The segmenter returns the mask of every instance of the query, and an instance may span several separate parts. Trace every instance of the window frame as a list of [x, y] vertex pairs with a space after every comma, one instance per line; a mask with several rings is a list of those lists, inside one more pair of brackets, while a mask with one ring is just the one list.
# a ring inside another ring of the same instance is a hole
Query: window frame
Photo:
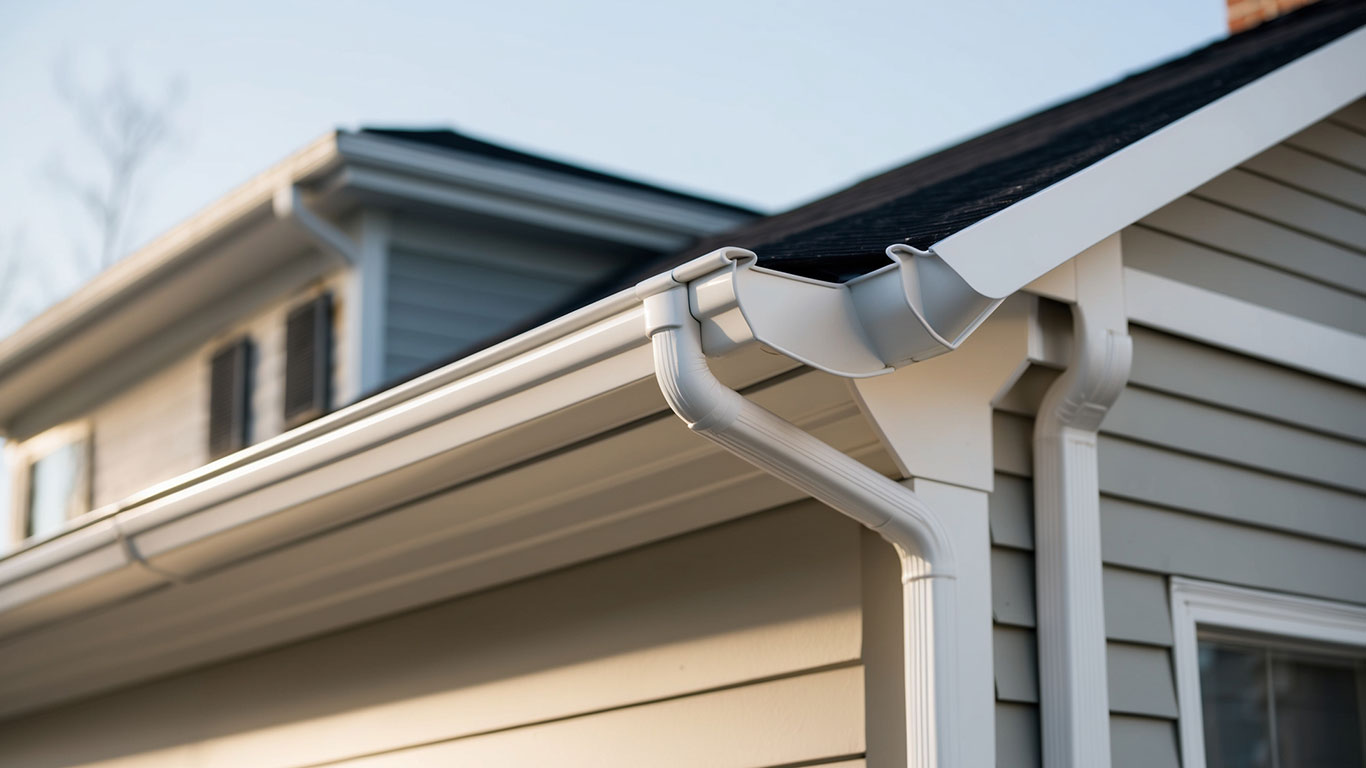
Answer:
[[[1231, 638], [1226, 633], [1258, 634], [1276, 645], [1291, 648], [1316, 645], [1356, 649], [1366, 654], [1366, 607], [1345, 603], [1176, 577], [1169, 579], [1173, 633], [1173, 651], [1179, 714], [1178, 726], [1182, 761], [1184, 768], [1206, 768], [1198, 647], [1201, 631]], [[1252, 636], [1244, 639], [1255, 644], [1259, 638]]]
[[6, 448], [10, 474], [11, 504], [11, 539], [18, 545], [56, 535], [40, 536], [30, 535], [31, 476], [34, 465], [63, 446], [82, 442], [86, 455], [86, 469], [77, 490], [84, 503], [84, 509], [80, 514], [66, 518], [67, 523], [89, 513], [93, 508], [93, 490], [94, 458], [93, 429], [89, 420], [80, 420], [53, 427], [19, 443], [7, 442]]

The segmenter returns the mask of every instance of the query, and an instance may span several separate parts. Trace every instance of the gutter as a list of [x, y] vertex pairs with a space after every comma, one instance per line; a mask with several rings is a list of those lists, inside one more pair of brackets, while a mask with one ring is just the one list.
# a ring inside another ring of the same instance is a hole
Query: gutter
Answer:
[[322, 218], [304, 204], [299, 184], [289, 183], [277, 189], [272, 200], [272, 208], [276, 218], [292, 225], [317, 245], [323, 252], [337, 260], [342, 267], [357, 264], [360, 260], [360, 248], [353, 240], [335, 226]]
[[707, 363], [709, 337], [713, 350], [738, 336], [743, 322], [756, 340], [817, 368], [851, 377], [876, 375], [953, 349], [1000, 304], [973, 292], [934, 255], [895, 246], [888, 251], [896, 263], [845, 285], [822, 283], [756, 268], [754, 254], [740, 249], [722, 249], [636, 286], [645, 306], [645, 328], [651, 339], [658, 383], [671, 409], [695, 432], [879, 534], [896, 548], [901, 564], [904, 628], [905, 747], [908, 765], [926, 768], [956, 765], [962, 725], [956, 711], [956, 574], [953, 548], [943, 521], [913, 491], [873, 470], [721, 384]]

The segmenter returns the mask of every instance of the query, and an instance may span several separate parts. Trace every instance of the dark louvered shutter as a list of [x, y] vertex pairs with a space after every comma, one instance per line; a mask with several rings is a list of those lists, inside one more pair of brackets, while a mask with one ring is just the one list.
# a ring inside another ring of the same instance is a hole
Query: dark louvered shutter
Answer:
[[332, 303], [330, 294], [325, 293], [291, 311], [286, 320], [286, 346], [284, 404], [284, 418], [287, 427], [293, 427], [326, 413], [330, 405]]
[[215, 459], [241, 449], [249, 442], [251, 343], [245, 336], [225, 346], [212, 356], [210, 368], [209, 448], [210, 457]]

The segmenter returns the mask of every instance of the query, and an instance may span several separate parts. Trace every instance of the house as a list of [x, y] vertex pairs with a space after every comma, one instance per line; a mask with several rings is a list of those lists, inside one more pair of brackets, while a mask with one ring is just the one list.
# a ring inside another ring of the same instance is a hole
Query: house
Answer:
[[21, 766], [402, 766], [453, 765], [1226, 766], [1363, 765], [1366, 640], [1366, 3], [1325, 0], [777, 217], [623, 181], [438, 132], [365, 131], [327, 136], [231, 194], [0, 343], [0, 417], [19, 491], [10, 552], [0, 560], [0, 758]]

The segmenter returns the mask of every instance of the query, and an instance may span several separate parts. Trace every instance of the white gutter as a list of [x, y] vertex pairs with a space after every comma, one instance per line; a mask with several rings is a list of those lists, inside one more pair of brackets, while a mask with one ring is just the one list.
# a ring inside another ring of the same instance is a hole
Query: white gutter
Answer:
[[894, 250], [895, 265], [845, 285], [821, 283], [754, 268], [754, 254], [738, 249], [723, 249], [638, 285], [637, 292], [645, 302], [645, 327], [652, 341], [657, 380], [668, 404], [690, 429], [881, 535], [896, 548], [902, 564], [907, 765], [923, 768], [956, 766], [962, 728], [956, 716], [956, 590], [954, 553], [944, 525], [913, 491], [882, 475], [724, 386], [711, 372], [707, 360], [706, 338], [719, 339], [713, 348], [738, 335], [741, 321], [750, 327], [753, 338], [816, 367], [850, 376], [867, 376], [953, 349], [998, 304], [976, 295], [929, 253]]
[[304, 204], [299, 186], [292, 183], [280, 186], [276, 191], [272, 201], [273, 212], [277, 218], [292, 225], [311, 240], [325, 253], [338, 259], [342, 266], [352, 266], [360, 261], [359, 246], [339, 229], [319, 216]]
[[1050, 768], [1108, 768], [1111, 758], [1097, 447], [1097, 433], [1103, 418], [1126, 386], [1132, 354], [1132, 342], [1127, 333], [1122, 265], [1117, 234], [1075, 258], [1076, 294], [1072, 358], [1064, 374], [1048, 389], [1036, 417], [1033, 438], [1037, 627], [1043, 759]]

